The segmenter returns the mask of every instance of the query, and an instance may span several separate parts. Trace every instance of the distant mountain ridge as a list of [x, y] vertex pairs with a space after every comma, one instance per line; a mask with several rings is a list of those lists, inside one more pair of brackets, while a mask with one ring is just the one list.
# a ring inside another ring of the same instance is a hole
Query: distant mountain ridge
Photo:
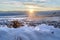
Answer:
[[[53, 11], [43, 11], [35, 12], [37, 16], [60, 16], [60, 10], [57, 10]], [[8, 11], [6, 12], [0, 11], [0, 16], [11, 16], [22, 15], [27, 15], [27, 12], [25, 11]]]

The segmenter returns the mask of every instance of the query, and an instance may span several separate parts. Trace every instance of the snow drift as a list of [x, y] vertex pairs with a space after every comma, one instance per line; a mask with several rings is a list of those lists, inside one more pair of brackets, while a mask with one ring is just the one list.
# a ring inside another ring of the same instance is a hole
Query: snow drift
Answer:
[[[42, 24], [35, 27], [36, 28], [26, 26], [19, 28], [10, 28], [4, 27], [0, 27], [0, 40], [60, 40], [60, 29], [54, 28], [53, 26], [49, 26], [45, 24]], [[53, 32], [54, 32], [54, 34], [50, 33]]]

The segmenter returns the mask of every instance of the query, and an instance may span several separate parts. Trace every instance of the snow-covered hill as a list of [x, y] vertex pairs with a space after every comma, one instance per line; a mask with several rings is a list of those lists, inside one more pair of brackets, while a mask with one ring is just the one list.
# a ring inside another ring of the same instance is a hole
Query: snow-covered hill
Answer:
[[0, 27], [0, 40], [60, 40], [60, 29], [56, 28], [52, 27], [54, 26], [49, 26], [45, 24], [42, 24], [35, 27], [36, 28], [32, 27], [28, 27], [26, 24], [24, 27], [18, 28], [10, 28], [4, 27]]

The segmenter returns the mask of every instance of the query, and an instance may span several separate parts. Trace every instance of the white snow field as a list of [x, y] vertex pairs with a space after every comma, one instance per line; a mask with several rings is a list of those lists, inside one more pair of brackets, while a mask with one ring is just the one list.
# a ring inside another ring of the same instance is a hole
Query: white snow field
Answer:
[[[60, 40], [60, 29], [56, 28], [52, 27], [54, 26], [49, 26], [45, 24], [40, 24], [42, 25], [38, 25], [38, 26], [34, 28], [32, 27], [28, 27], [27, 25], [23, 27], [19, 28], [10, 28], [4, 27], [0, 27], [0, 40]], [[52, 33], [53, 32], [55, 33]]]

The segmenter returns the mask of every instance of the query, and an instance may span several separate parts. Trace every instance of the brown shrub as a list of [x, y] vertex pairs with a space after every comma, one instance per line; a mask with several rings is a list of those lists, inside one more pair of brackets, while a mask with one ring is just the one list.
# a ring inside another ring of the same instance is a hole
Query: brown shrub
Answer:
[[24, 26], [25, 25], [21, 22], [17, 21], [11, 21], [11, 23], [7, 25], [10, 27], [11, 29], [11, 27], [16, 28]]

